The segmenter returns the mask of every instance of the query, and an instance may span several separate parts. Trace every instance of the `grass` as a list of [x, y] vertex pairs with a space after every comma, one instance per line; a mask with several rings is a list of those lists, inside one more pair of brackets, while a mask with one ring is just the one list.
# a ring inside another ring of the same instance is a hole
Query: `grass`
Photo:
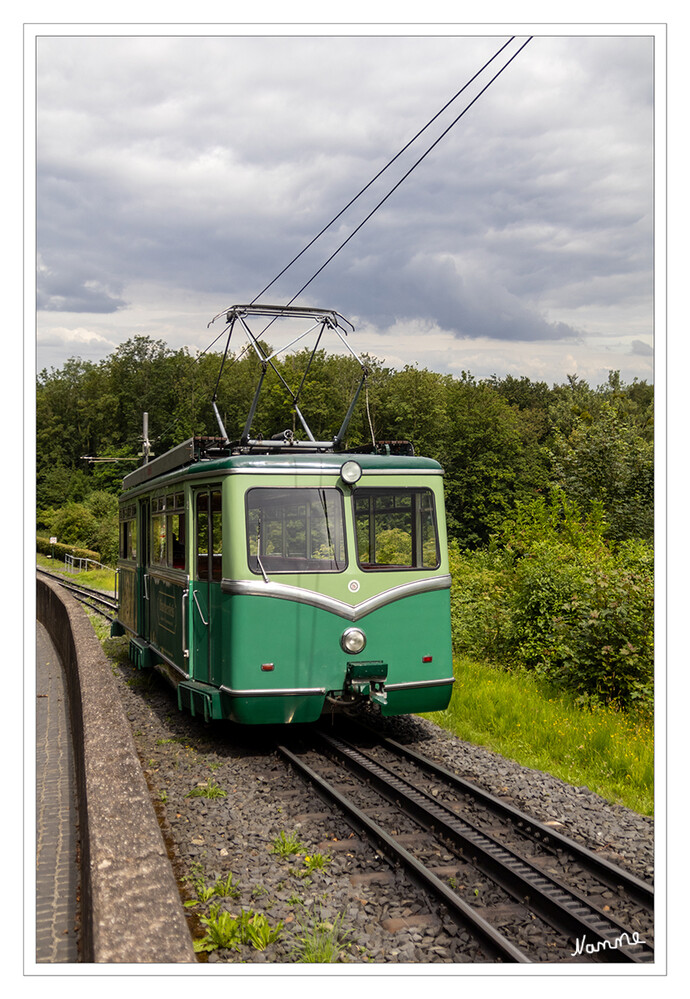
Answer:
[[344, 918], [342, 914], [331, 921], [318, 918], [312, 913], [305, 914], [307, 918], [299, 921], [301, 932], [297, 934], [291, 954], [292, 959], [299, 963], [338, 963], [346, 960], [348, 948], [352, 940], [352, 931], [344, 928]]
[[65, 576], [75, 582], [96, 589], [114, 593], [115, 589], [115, 571], [110, 569], [95, 569], [90, 571], [76, 572], [69, 572], [65, 564], [61, 561], [37, 554], [36, 558], [37, 566]]
[[654, 734], [651, 720], [604, 708], [593, 710], [581, 708], [570, 697], [554, 692], [529, 673], [508, 671], [463, 659], [456, 660], [454, 692], [448, 710], [424, 715], [467, 742], [486, 747], [531, 768], [545, 771], [575, 786], [585, 786], [605, 798], [647, 815], [653, 815], [654, 753]]
[[184, 797], [190, 798], [195, 797], [202, 797], [208, 799], [227, 798], [227, 792], [223, 789], [213, 780], [208, 781], [197, 785]]

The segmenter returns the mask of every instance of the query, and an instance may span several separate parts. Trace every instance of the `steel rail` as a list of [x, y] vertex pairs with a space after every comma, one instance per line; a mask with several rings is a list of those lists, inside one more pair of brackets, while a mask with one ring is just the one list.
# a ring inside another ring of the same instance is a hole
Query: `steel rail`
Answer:
[[[382, 795], [425, 827], [455, 844], [482, 870], [517, 900], [535, 912], [561, 933], [571, 935], [577, 952], [578, 939], [583, 937], [599, 955], [613, 962], [650, 963], [653, 959], [653, 950], [637, 934], [596, 908], [586, 896], [546, 874], [528, 860], [464, 819], [460, 819], [454, 811], [360, 750], [337, 738], [319, 732], [320, 737], [340, 759], [344, 759], [352, 769], [371, 782]], [[620, 944], [623, 937], [633, 950], [623, 950]]]
[[297, 769], [300, 774], [312, 783], [320, 794], [348, 815], [351, 821], [375, 843], [383, 856], [393, 867], [398, 862], [404, 867], [411, 879], [433, 894], [447, 907], [452, 918], [458, 923], [480, 937], [494, 959], [514, 963], [532, 963], [529, 957], [506, 938], [458, 896], [436, 876], [399, 844], [378, 824], [285, 746], [277, 745], [278, 752]]
[[504, 801], [420, 754], [387, 737], [383, 737], [367, 726], [359, 725], [361, 729], [376, 739], [378, 744], [396, 755], [414, 763], [431, 774], [437, 776], [455, 789], [473, 798], [500, 817], [509, 819], [512, 823], [520, 827], [520, 831], [542, 845], [565, 850], [578, 861], [584, 870], [597, 876], [601, 882], [612, 888], [622, 888], [638, 903], [653, 911], [654, 905], [654, 888], [640, 879], [566, 836], [556, 831]]
[[[110, 611], [117, 613], [118, 607], [117, 603], [105, 597], [102, 591], [98, 591], [80, 584], [64, 580], [58, 575], [41, 568], [37, 568], [37, 572], [52, 579], [65, 589], [71, 592], [76, 598], [85, 603], [90, 600], [100, 604]], [[92, 607], [93, 610], [107, 618], [112, 620], [109, 614], [97, 607]]]

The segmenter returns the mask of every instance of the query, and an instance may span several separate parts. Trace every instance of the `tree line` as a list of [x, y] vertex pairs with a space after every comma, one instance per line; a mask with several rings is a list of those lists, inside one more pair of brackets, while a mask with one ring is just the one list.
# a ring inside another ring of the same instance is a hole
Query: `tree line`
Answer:
[[[518, 504], [557, 487], [587, 511], [595, 503], [602, 505], [609, 539], [618, 540], [634, 537], [651, 540], [653, 531], [653, 387], [642, 381], [623, 385], [617, 372], [610, 373], [607, 384], [594, 388], [572, 375], [560, 386], [510, 376], [476, 380], [471, 374], [443, 375], [411, 365], [397, 371], [369, 356], [368, 400], [362, 394], [349, 428], [348, 446], [371, 443], [371, 428], [377, 439], [409, 439], [418, 453], [439, 460], [444, 467], [449, 531], [466, 550], [481, 547]], [[141, 452], [142, 412], [149, 412], [149, 434], [157, 454], [194, 435], [219, 435], [210, 403], [220, 368], [220, 354], [210, 353], [195, 358], [185, 348], [174, 350], [148, 336], [135, 336], [98, 363], [72, 358], [60, 369], [42, 370], [37, 383], [37, 504], [40, 511], [84, 500], [95, 491], [117, 494], [123, 477], [137, 462], [90, 463], [86, 456], [134, 458]], [[355, 358], [318, 352], [302, 390], [303, 410], [317, 439], [327, 439], [337, 432], [361, 376]], [[217, 390], [219, 410], [231, 439], [240, 437], [259, 376], [259, 363], [253, 353], [226, 362]], [[294, 416], [283, 388], [269, 370], [251, 433], [267, 437], [294, 426]], [[288, 384], [298, 385], [307, 355], [306, 350], [274, 362]]]

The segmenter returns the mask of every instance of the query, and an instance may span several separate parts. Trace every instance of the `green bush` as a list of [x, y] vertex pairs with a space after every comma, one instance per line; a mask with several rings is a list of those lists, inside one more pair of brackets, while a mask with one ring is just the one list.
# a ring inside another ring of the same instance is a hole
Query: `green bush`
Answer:
[[74, 546], [92, 551], [100, 552], [99, 560], [112, 565], [117, 561], [119, 536], [118, 501], [116, 497], [103, 491], [93, 491], [81, 502], [68, 502], [63, 507], [40, 509], [37, 514], [37, 529], [42, 535], [46, 534], [58, 537], [60, 544], [67, 547], [68, 552]]
[[449, 546], [450, 569], [452, 577], [451, 594], [451, 621], [453, 648], [457, 654], [470, 654], [478, 658], [499, 662], [509, 659], [512, 639], [512, 610], [510, 601], [511, 567], [493, 550], [480, 549], [472, 552], [461, 552], [457, 542], [452, 540]]
[[72, 555], [77, 558], [87, 558], [100, 563], [101, 557], [99, 552], [59, 543], [51, 544], [49, 538], [41, 537], [37, 537], [36, 542], [36, 549], [38, 553], [46, 555], [51, 555], [63, 561], [66, 555]]
[[552, 662], [545, 670], [546, 674], [562, 686], [580, 695], [584, 699], [593, 699], [622, 707], [641, 705], [651, 708], [653, 700], [653, 589], [651, 577], [615, 564], [616, 560], [612, 559], [609, 564], [588, 576], [580, 590], [573, 598], [565, 616], [554, 623], [562, 654], [560, 662]]
[[505, 522], [489, 551], [462, 553], [456, 545], [450, 549], [453, 584], [451, 590], [452, 632], [455, 652], [507, 666], [525, 666], [588, 703], [603, 703], [622, 708], [637, 706], [650, 710], [653, 702], [653, 550], [644, 540], [629, 541], [616, 546], [604, 540], [606, 525], [598, 509], [584, 518], [576, 505], [557, 493], [548, 500], [541, 499], [518, 508], [516, 516]]
[[629, 565], [616, 553], [608, 552], [592, 564], [570, 552], [542, 545], [516, 566], [512, 624], [515, 636], [515, 652], [517, 659], [558, 685], [588, 699], [625, 707], [641, 701], [651, 707], [653, 674], [653, 587], [651, 574]]

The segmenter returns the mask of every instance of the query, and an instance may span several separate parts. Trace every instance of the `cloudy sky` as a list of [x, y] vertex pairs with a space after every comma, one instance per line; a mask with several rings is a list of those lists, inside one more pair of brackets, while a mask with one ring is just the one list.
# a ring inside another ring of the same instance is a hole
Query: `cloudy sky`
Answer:
[[[71, 355], [97, 361], [133, 335], [146, 334], [176, 347], [203, 350], [220, 330], [206, 325], [223, 307], [251, 300], [508, 40], [511, 34], [371, 35], [229, 35], [170, 35], [162, 29], [159, 35], [38, 35], [36, 42], [37, 188], [37, 367], [60, 367]], [[352, 347], [378, 356], [394, 367], [415, 363], [443, 372], [527, 376], [552, 383], [574, 373], [598, 385], [616, 368], [625, 380], [653, 379], [654, 63], [660, 44], [650, 33], [620, 34], [583, 28], [568, 36], [556, 27], [535, 37], [304, 292], [299, 304], [336, 309], [356, 326]], [[290, 300], [527, 38], [523, 33], [260, 300], [272, 303]]]

